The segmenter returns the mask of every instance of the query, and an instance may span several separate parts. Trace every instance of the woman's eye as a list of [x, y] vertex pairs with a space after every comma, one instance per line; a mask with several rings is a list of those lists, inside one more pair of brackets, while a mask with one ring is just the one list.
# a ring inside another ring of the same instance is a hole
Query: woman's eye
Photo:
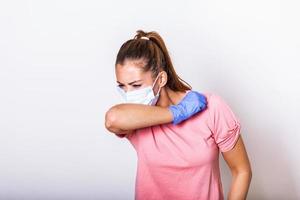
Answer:
[[118, 87], [122, 88], [124, 86], [122, 85], [118, 85]]
[[133, 87], [140, 87], [142, 85], [133, 85]]

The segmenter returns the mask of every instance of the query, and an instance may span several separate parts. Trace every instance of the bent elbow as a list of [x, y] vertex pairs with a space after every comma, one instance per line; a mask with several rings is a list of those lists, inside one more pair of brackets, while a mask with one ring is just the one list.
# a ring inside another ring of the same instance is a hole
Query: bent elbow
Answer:
[[118, 133], [122, 131], [127, 130], [125, 126], [124, 127], [125, 123], [123, 115], [121, 111], [117, 106], [113, 106], [106, 112], [105, 117], [105, 126], [109, 131], [114, 133]]
[[113, 108], [111, 108], [106, 112], [105, 117], [105, 125], [106, 129], [110, 130], [108, 131], [113, 131], [116, 127], [117, 121], [116, 123], [117, 119], [115, 112], [115, 109]]

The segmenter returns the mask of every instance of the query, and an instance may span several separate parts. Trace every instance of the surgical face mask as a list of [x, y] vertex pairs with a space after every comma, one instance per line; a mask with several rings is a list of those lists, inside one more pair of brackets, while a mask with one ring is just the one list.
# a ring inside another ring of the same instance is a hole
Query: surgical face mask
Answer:
[[124, 100], [124, 103], [136, 103], [141, 104], [154, 106], [157, 102], [159, 97], [161, 88], [159, 88], [159, 90], [155, 96], [154, 93], [153, 89], [156, 82], [160, 74], [158, 74], [152, 86], [148, 86], [144, 88], [135, 90], [133, 91], [126, 92], [121, 88], [118, 85], [117, 88], [118, 92], [120, 93]]

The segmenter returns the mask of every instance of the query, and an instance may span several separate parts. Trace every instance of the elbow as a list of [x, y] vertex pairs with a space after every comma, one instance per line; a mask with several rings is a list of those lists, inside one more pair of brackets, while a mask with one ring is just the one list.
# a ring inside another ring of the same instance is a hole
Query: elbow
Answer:
[[231, 171], [234, 176], [240, 175], [247, 176], [251, 179], [252, 177], [252, 170], [250, 165], [246, 166], [237, 168], [232, 168]]
[[251, 169], [247, 170], [246, 170], [239, 173], [239, 174], [244, 176], [248, 178], [249, 182], [251, 181], [252, 177], [252, 173]]
[[239, 176], [244, 177], [250, 182], [252, 178], [252, 172], [251, 168], [248, 168], [244, 169], [236, 170], [232, 171], [232, 175], [235, 177]]
[[251, 168], [248, 172], [249, 177], [249, 181], [251, 181], [252, 177], [252, 171]]
[[111, 108], [106, 112], [105, 117], [105, 126], [107, 130], [112, 131], [116, 128], [116, 119], [117, 121], [116, 117], [115, 110], [113, 107]]
[[252, 170], [250, 165], [246, 168], [245, 173], [248, 174], [249, 179], [251, 180], [252, 178]]

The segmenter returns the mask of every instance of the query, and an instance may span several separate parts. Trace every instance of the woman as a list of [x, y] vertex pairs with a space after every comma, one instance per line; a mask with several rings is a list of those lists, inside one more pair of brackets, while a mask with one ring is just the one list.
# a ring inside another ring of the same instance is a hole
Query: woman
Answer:
[[[131, 143], [137, 152], [138, 162], [135, 189], [135, 199], [175, 200], [224, 199], [219, 166], [219, 152], [221, 151], [223, 156], [231, 171], [232, 179], [228, 199], [246, 199], [252, 175], [250, 163], [247, 154], [240, 132], [240, 124], [238, 119], [227, 104], [220, 96], [210, 93], [203, 93], [207, 101], [207, 105], [204, 110], [200, 105], [193, 113], [187, 107], [195, 104], [195, 97], [191, 98], [193, 102], [189, 101], [188, 95], [192, 92], [191, 87], [185, 84], [183, 80], [176, 74], [166, 47], [163, 40], [157, 32], [145, 32], [139, 29], [134, 38], [127, 41], [122, 45], [118, 53], [115, 65], [116, 75], [121, 94], [129, 98], [136, 98], [134, 91], [147, 91], [151, 89], [155, 92], [150, 99], [144, 98], [143, 103], [129, 104], [118, 104], [109, 109], [105, 116], [105, 124], [107, 129], [118, 136], [127, 138]], [[178, 124], [176, 121], [176, 113], [179, 109], [182, 113], [189, 112]], [[199, 97], [199, 101], [204, 100]], [[186, 108], [183, 112], [182, 107]], [[176, 107], [183, 104], [184, 106]]]

